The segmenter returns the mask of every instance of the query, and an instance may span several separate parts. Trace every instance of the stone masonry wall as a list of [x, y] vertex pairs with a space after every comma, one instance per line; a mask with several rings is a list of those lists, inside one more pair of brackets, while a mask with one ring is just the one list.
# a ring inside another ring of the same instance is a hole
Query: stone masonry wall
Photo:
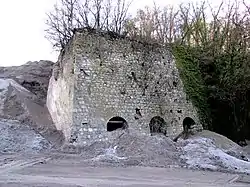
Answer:
[[[147, 44], [140, 42], [115, 37], [108, 34], [104, 34], [95, 32], [84, 31], [82, 32], [76, 32], [73, 39], [73, 55], [70, 54], [69, 63], [74, 63], [74, 82], [73, 107], [71, 137], [71, 141], [80, 144], [88, 144], [97, 141], [105, 141], [109, 139], [110, 132], [107, 132], [107, 124], [110, 118], [117, 116], [124, 118], [128, 123], [129, 128], [139, 132], [149, 134], [149, 122], [155, 116], [160, 116], [167, 122], [167, 135], [172, 136], [178, 134], [183, 130], [182, 122], [185, 117], [192, 117], [199, 125], [196, 112], [191, 103], [186, 100], [186, 96], [183, 90], [183, 86], [181, 81], [173, 58], [169, 50], [164, 47], [155, 44]], [[136, 109], [140, 109], [141, 115], [140, 119], [135, 119]], [[69, 97], [66, 94], [62, 97]], [[67, 109], [72, 108], [72, 104]], [[201, 128], [198, 124], [197, 129]]]

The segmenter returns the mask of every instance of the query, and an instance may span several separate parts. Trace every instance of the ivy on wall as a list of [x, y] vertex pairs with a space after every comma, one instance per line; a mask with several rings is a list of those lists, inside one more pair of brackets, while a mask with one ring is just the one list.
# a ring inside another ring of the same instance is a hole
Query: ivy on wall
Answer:
[[209, 107], [207, 103], [208, 94], [207, 91], [205, 84], [203, 80], [199, 65], [199, 61], [196, 57], [196, 50], [187, 46], [176, 45], [172, 45], [172, 52], [174, 56], [176, 61], [176, 65], [179, 71], [181, 79], [182, 79], [184, 86], [185, 91], [187, 95], [188, 99], [190, 99], [195, 107], [199, 110], [198, 111], [199, 118], [204, 128], [208, 128], [211, 122], [210, 121]]

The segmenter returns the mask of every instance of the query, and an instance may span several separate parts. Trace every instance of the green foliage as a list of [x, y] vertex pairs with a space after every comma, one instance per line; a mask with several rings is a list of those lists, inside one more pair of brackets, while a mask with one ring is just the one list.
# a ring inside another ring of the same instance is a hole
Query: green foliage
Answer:
[[183, 82], [186, 93], [198, 110], [200, 119], [203, 124], [204, 128], [220, 133], [235, 141], [239, 141], [249, 137], [250, 129], [250, 103], [250, 52], [228, 51], [221, 53], [214, 53], [214, 48], [200, 48], [188, 46], [173, 45], [172, 49]]
[[250, 128], [249, 124], [250, 98], [250, 65], [249, 60], [250, 54], [238, 51], [227, 51], [227, 52], [214, 56], [215, 70], [217, 75], [217, 79], [213, 83], [214, 90], [210, 91], [209, 95], [211, 99], [210, 106], [212, 113], [213, 124], [214, 130], [236, 141], [239, 141], [246, 138], [249, 138], [249, 132]]
[[207, 102], [208, 95], [206, 87], [202, 77], [202, 74], [199, 67], [199, 62], [197, 56], [198, 49], [197, 51], [196, 49], [191, 47], [174, 45], [172, 47], [172, 51], [176, 60], [176, 64], [178, 69], [179, 69], [180, 75], [184, 85], [184, 88], [186, 92], [188, 97], [192, 102], [194, 105], [198, 110], [199, 117], [204, 127], [204, 128], [208, 128], [209, 124], [210, 124], [209, 117], [210, 117], [209, 110]]
[[199, 117], [204, 127], [226, 136], [235, 141], [250, 139], [250, 38], [250, 26], [249, 7], [242, 4], [242, 1], [237, 0], [229, 3], [222, 2], [217, 8], [212, 8], [208, 2], [202, 0], [201, 4], [181, 4], [175, 12], [173, 9], [155, 9], [144, 11], [144, 15], [134, 19], [134, 23], [132, 29], [128, 31], [128, 35], [143, 38], [147, 41], [156, 41], [159, 43], [172, 45], [172, 52], [175, 58], [188, 98], [198, 110]]

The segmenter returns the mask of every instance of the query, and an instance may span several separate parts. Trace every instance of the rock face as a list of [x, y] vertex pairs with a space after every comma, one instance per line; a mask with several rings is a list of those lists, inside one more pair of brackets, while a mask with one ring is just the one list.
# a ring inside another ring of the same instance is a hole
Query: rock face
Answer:
[[[43, 104], [39, 98], [39, 97], [20, 85], [12, 79], [0, 79], [0, 119], [4, 119], [1, 124], [2, 126], [6, 121], [5, 127], [7, 128], [12, 126], [11, 124], [19, 126], [22, 124], [27, 126], [34, 131], [34, 134], [39, 134], [47, 140], [52, 146], [56, 146], [61, 144], [63, 140], [63, 136], [61, 132], [57, 130], [52, 121], [49, 113], [47, 109]], [[24, 128], [25, 129], [20, 129], [20, 132], [31, 131]], [[15, 127], [15, 132], [12, 132], [17, 134], [17, 127]], [[10, 129], [6, 132], [12, 133]], [[16, 120], [17, 122], [13, 122], [10, 120]], [[9, 120], [9, 122], [5, 120]]]
[[153, 44], [148, 44], [123, 38], [115, 37], [109, 34], [86, 30], [76, 31], [72, 40], [67, 47], [61, 54], [53, 72], [48, 91], [47, 105], [53, 119], [58, 129], [63, 131], [67, 141], [73, 143], [86, 145], [98, 141], [107, 141], [110, 137], [108, 132], [117, 128], [128, 128], [143, 134], [148, 134], [156, 132], [160, 132], [170, 136], [174, 136], [182, 131], [184, 123], [186, 118], [193, 120], [192, 127], [195, 129], [201, 129], [197, 116], [196, 110], [186, 98], [181, 80], [173, 58], [169, 50], [165, 47]]
[[15, 81], [28, 90], [34, 94], [40, 99], [43, 104], [45, 104], [46, 100], [47, 91], [50, 77], [51, 77], [53, 66], [54, 63], [50, 61], [45, 61], [41, 60], [43, 61], [33, 62], [29, 62], [25, 64], [20, 66], [6, 67], [0, 67], [0, 78], [11, 79], [15, 80]]

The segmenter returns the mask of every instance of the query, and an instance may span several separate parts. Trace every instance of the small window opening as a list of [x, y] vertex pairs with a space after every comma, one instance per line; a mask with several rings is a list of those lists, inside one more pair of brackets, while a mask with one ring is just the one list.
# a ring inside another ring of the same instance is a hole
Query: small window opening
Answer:
[[173, 81], [173, 86], [176, 87], [177, 87], [177, 82], [175, 81]]
[[142, 116], [142, 115], [139, 108], [134, 109], [136, 110], [136, 114], [140, 116]]
[[182, 110], [177, 110], [177, 113], [182, 113]]
[[136, 108], [135, 110], [136, 112], [134, 117], [136, 121], [137, 120], [139, 119], [143, 116], [142, 115], [139, 108]]

